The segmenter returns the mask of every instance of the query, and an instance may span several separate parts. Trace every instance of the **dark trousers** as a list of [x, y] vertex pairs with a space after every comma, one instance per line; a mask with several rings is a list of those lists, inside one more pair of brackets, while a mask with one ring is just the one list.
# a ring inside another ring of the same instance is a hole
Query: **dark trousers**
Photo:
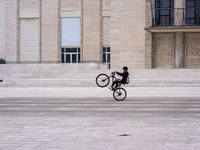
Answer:
[[113, 88], [115, 84], [117, 86], [115, 86], [116, 88], [119, 84], [120, 82], [121, 84], [121, 80], [117, 79], [113, 82], [112, 87]]

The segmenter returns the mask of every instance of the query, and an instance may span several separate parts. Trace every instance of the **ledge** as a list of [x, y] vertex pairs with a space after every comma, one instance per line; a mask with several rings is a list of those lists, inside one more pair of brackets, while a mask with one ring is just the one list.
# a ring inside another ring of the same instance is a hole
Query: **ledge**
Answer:
[[196, 27], [198, 26], [193, 27], [195, 26], [192, 26], [188, 27], [155, 27], [143, 28], [147, 31], [153, 33], [168, 32], [200, 32], [200, 26]]

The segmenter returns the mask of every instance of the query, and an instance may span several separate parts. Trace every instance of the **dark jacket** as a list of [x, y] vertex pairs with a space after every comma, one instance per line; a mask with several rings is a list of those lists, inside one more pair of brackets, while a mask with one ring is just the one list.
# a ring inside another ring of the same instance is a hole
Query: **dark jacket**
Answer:
[[121, 83], [124, 84], [126, 83], [127, 77], [130, 75], [128, 74], [130, 73], [126, 72], [121, 73], [117, 72], [117, 75], [122, 76], [122, 78]]

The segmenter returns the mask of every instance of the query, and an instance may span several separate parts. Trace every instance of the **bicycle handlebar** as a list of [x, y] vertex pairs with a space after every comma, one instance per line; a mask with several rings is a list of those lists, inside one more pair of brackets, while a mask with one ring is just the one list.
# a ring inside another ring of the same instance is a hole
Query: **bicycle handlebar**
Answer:
[[110, 77], [114, 77], [115, 79], [115, 72], [112, 72]]

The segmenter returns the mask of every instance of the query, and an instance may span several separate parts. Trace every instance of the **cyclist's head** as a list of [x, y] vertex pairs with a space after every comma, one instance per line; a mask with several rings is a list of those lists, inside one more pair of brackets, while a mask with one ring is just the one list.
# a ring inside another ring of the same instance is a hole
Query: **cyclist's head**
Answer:
[[128, 67], [124, 66], [123, 69], [124, 71], [128, 71]]

